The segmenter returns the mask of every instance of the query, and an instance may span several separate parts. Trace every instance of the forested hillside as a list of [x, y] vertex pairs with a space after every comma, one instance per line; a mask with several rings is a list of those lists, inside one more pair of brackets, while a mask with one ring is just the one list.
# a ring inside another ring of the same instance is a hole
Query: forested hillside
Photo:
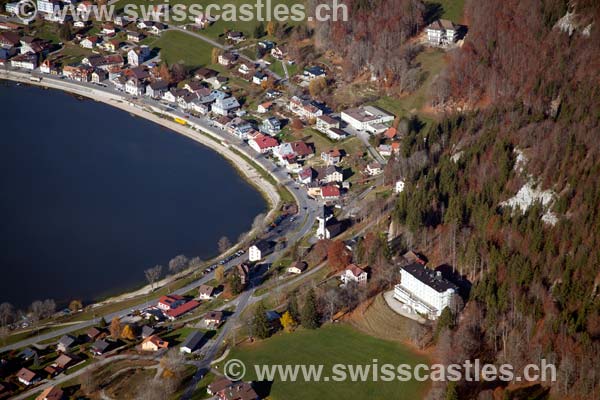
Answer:
[[[468, 2], [465, 10], [470, 30], [463, 47], [452, 54], [445, 73], [437, 87], [448, 91], [438, 91], [434, 103], [463, 113], [452, 112], [441, 122], [423, 131], [413, 130], [404, 140], [404, 153], [388, 165], [386, 172], [390, 180], [403, 176], [409, 184], [398, 200], [393, 218], [410, 229], [407, 241], [419, 249], [431, 245], [431, 237], [446, 243], [444, 257], [474, 284], [467, 304], [456, 326], [441, 333], [436, 348], [444, 362], [455, 362], [473, 357], [495, 362], [509, 362], [518, 367], [546, 358], [558, 364], [558, 380], [550, 389], [551, 397], [590, 399], [600, 388], [600, 121], [600, 3], [593, 0], [568, 2], [560, 0], [476, 0]], [[485, 398], [496, 385], [478, 385], [464, 382], [458, 385], [459, 398]], [[529, 187], [529, 207], [509, 201], [523, 187]], [[431, 398], [444, 398], [446, 388], [433, 389]]]

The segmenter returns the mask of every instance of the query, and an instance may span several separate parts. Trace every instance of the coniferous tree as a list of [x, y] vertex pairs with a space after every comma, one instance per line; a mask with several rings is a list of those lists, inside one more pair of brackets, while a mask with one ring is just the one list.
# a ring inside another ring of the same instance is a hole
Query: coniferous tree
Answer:
[[319, 327], [319, 317], [317, 309], [316, 300], [315, 290], [311, 288], [308, 293], [306, 298], [305, 303], [302, 309], [301, 318], [301, 322], [302, 326], [308, 329], [315, 329]]
[[266, 315], [266, 309], [263, 303], [261, 301], [256, 308], [254, 313], [253, 326], [253, 331], [256, 336], [262, 339], [268, 338], [270, 332], [269, 325]]

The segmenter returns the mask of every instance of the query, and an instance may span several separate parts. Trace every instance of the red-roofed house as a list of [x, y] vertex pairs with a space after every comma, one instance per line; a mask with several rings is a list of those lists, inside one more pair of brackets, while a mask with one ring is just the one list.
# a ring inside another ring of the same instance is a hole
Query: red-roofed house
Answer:
[[314, 154], [312, 147], [302, 141], [291, 142], [291, 146], [294, 153], [298, 159], [304, 159], [312, 157]]
[[176, 308], [165, 311], [164, 313], [169, 319], [173, 320], [192, 310], [200, 305], [199, 301], [192, 300]]
[[248, 145], [253, 149], [259, 153], [265, 154], [271, 151], [280, 144], [278, 142], [275, 138], [260, 134], [253, 139], [249, 140]]
[[40, 377], [34, 372], [26, 368], [22, 368], [17, 374], [18, 381], [27, 386], [28, 386], [33, 384], [40, 380]]
[[367, 283], [368, 276], [367, 272], [363, 269], [354, 264], [349, 264], [346, 268], [340, 275], [340, 279], [345, 285], [349, 282], [354, 282], [363, 285]]
[[398, 132], [396, 128], [394, 127], [390, 127], [385, 131], [384, 136], [388, 138], [388, 139], [392, 139], [396, 136]]
[[166, 311], [177, 308], [185, 303], [185, 299], [181, 296], [177, 295], [167, 295], [161, 297], [158, 302], [158, 308], [162, 310]]
[[340, 191], [338, 187], [333, 185], [328, 185], [321, 188], [321, 195], [323, 199], [323, 200], [327, 201], [328, 200], [335, 200], [339, 199], [340, 195]]

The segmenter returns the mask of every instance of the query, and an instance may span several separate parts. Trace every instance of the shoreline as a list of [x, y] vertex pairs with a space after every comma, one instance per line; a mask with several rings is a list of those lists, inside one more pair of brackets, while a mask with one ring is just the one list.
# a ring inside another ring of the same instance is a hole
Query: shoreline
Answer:
[[[106, 104], [126, 112], [135, 117], [143, 118], [169, 130], [173, 133], [180, 134], [204, 146], [222, 156], [246, 182], [253, 186], [261, 195], [267, 204], [268, 211], [264, 220], [272, 218], [277, 211], [282, 199], [276, 187], [262, 176], [256, 167], [261, 168], [277, 182], [277, 177], [258, 163], [254, 166], [243, 157], [253, 158], [235, 144], [227, 142], [222, 138], [198, 125], [187, 124], [183, 125], [174, 121], [175, 117], [159, 110], [149, 110], [132, 103], [126, 98], [118, 93], [111, 93], [79, 85], [75, 82], [65, 81], [55, 82], [51, 79], [43, 79], [39, 82], [31, 81], [29, 73], [16, 71], [0, 70], [0, 78], [9, 81], [47, 89], [59, 90], [66, 93]], [[149, 284], [135, 289], [111, 296], [102, 300], [98, 300], [88, 305], [92, 309], [146, 295], [169, 284], [193, 273], [192, 269], [188, 269], [177, 274], [165, 277], [155, 284], [153, 290]], [[232, 245], [229, 250], [209, 260], [204, 260], [205, 264], [223, 257], [239, 248], [244, 241], [240, 241]], [[244, 233], [244, 240], [253, 235], [254, 229]], [[296, 195], [290, 191], [294, 199], [298, 203]]]

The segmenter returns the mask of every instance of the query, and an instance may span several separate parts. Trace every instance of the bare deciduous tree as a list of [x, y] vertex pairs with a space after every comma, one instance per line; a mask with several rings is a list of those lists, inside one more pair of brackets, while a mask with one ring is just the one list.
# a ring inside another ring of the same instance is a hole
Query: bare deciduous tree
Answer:
[[157, 282], [161, 275], [162, 271], [162, 266], [160, 265], [155, 265], [157, 266], [145, 270], [145, 276], [151, 286], [151, 290], [154, 290], [154, 284]]
[[231, 246], [231, 241], [225, 236], [224, 236], [220, 238], [218, 242], [218, 249], [220, 253], [223, 253], [227, 251]]
[[15, 315], [14, 308], [11, 303], [5, 302], [0, 304], [0, 327], [5, 327], [13, 320]]
[[184, 255], [177, 255], [177, 256], [170, 260], [168, 265], [170, 273], [177, 273], [183, 271], [187, 266], [189, 261], [188, 258]]

